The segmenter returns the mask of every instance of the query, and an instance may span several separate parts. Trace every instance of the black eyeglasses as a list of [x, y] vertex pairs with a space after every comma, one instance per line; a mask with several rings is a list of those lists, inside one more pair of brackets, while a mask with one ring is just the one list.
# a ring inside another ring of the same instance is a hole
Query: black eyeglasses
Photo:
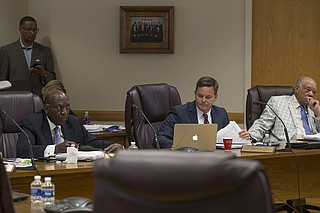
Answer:
[[23, 27], [19, 27], [28, 33], [36, 33], [40, 30], [38, 28], [32, 29], [27, 29]]

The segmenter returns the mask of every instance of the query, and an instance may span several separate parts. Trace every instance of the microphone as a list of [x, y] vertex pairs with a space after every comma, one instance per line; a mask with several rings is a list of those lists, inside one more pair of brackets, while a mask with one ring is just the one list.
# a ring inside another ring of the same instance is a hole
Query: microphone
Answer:
[[34, 161], [34, 156], [30, 140], [28, 135], [27, 134], [14, 119], [1, 108], [0, 109], [1, 113], [3, 114], [13, 122], [16, 127], [18, 127], [21, 132], [22, 133], [26, 136], [29, 150], [30, 158], [31, 158], [31, 162], [32, 166], [30, 167], [23, 168], [25, 169], [36, 170], [38, 175], [39, 173], [39, 172]]
[[150, 122], [146, 116], [141, 109], [136, 106], [138, 105], [132, 104], [132, 107], [138, 110], [143, 116], [144, 117], [151, 128], [154, 134], [154, 137], [157, 150], [158, 149], [160, 149], [160, 146], [158, 140], [157, 134], [155, 130]]
[[282, 124], [283, 125], [286, 139], [288, 148], [289, 149], [284, 151], [288, 151], [292, 152], [292, 149], [290, 141], [288, 134], [288, 133], [285, 123], [283, 121], [270, 105], [267, 103], [262, 102], [258, 101], [252, 103], [255, 105], [265, 105], [269, 107], [274, 114], [280, 121]]

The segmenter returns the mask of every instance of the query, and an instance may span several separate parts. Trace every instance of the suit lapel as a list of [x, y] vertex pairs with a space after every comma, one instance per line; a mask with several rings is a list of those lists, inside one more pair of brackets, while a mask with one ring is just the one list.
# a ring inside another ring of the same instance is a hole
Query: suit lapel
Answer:
[[61, 130], [65, 139], [67, 140], [74, 141], [75, 139], [74, 137], [75, 133], [73, 133], [73, 130], [67, 122], [61, 127]]
[[54, 144], [50, 128], [49, 124], [46, 117], [44, 116], [42, 127], [42, 132], [45, 138], [45, 139], [48, 143], [49, 144]]
[[211, 109], [211, 115], [212, 123], [218, 123], [216, 119], [217, 115], [218, 116], [214, 108], [212, 106]]
[[15, 47], [17, 55], [18, 61], [22, 61], [24, 62], [23, 64], [24, 68], [28, 73], [28, 74], [30, 73], [29, 69], [24, 53], [20, 43], [20, 40], [18, 40], [15, 45]]
[[191, 123], [198, 123], [197, 113], [196, 109], [196, 105], [194, 101], [189, 105], [189, 117], [191, 121]]

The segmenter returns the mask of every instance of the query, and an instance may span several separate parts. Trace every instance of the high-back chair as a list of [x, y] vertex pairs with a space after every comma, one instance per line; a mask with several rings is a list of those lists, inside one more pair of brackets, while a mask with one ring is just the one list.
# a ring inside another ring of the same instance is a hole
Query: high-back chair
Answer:
[[99, 213], [123, 213], [127, 212], [138, 213], [175, 213], [180, 212], [187, 213], [202, 212], [200, 213], [212, 212], [231, 213], [236, 212], [257, 213], [269, 213], [274, 212], [268, 180], [262, 165], [257, 161], [240, 159], [230, 155], [208, 152], [189, 153], [185, 152], [141, 150], [139, 151], [120, 151], [114, 158], [97, 161], [94, 166], [95, 183], [94, 188], [94, 212]]
[[265, 107], [265, 105], [255, 105], [254, 102], [260, 102], [267, 103], [271, 96], [287, 95], [291, 95], [294, 94], [294, 88], [290, 86], [255, 86], [255, 87], [248, 89], [247, 93], [246, 108], [246, 126], [248, 130], [251, 127], [255, 120], [259, 118], [263, 111]]
[[155, 135], [152, 129], [146, 120], [143, 115], [137, 108], [139, 108], [145, 115], [147, 117], [155, 131], [157, 132], [168, 114], [171, 107], [177, 105], [181, 104], [180, 96], [177, 89], [173, 86], [163, 83], [157, 84], [151, 84], [137, 85], [132, 87], [127, 93], [125, 109], [125, 121], [126, 133], [128, 142], [135, 141], [137, 146], [141, 149], [151, 149], [155, 147], [154, 139]]
[[3, 157], [16, 157], [16, 143], [18, 139], [19, 133], [20, 135], [20, 130], [11, 120], [5, 113], [11, 117], [19, 124], [21, 120], [27, 116], [27, 115], [35, 113], [43, 108], [43, 103], [40, 97], [36, 95], [29, 91], [4, 91], [0, 93], [0, 109], [5, 112], [0, 112], [0, 151], [3, 153]]

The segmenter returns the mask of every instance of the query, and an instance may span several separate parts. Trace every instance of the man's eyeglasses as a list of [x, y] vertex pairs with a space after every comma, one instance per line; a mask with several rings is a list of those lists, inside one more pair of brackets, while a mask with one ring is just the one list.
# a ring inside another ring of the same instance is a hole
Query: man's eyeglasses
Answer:
[[19, 27], [28, 33], [36, 33], [40, 30], [38, 28], [32, 29], [27, 29], [23, 27]]

